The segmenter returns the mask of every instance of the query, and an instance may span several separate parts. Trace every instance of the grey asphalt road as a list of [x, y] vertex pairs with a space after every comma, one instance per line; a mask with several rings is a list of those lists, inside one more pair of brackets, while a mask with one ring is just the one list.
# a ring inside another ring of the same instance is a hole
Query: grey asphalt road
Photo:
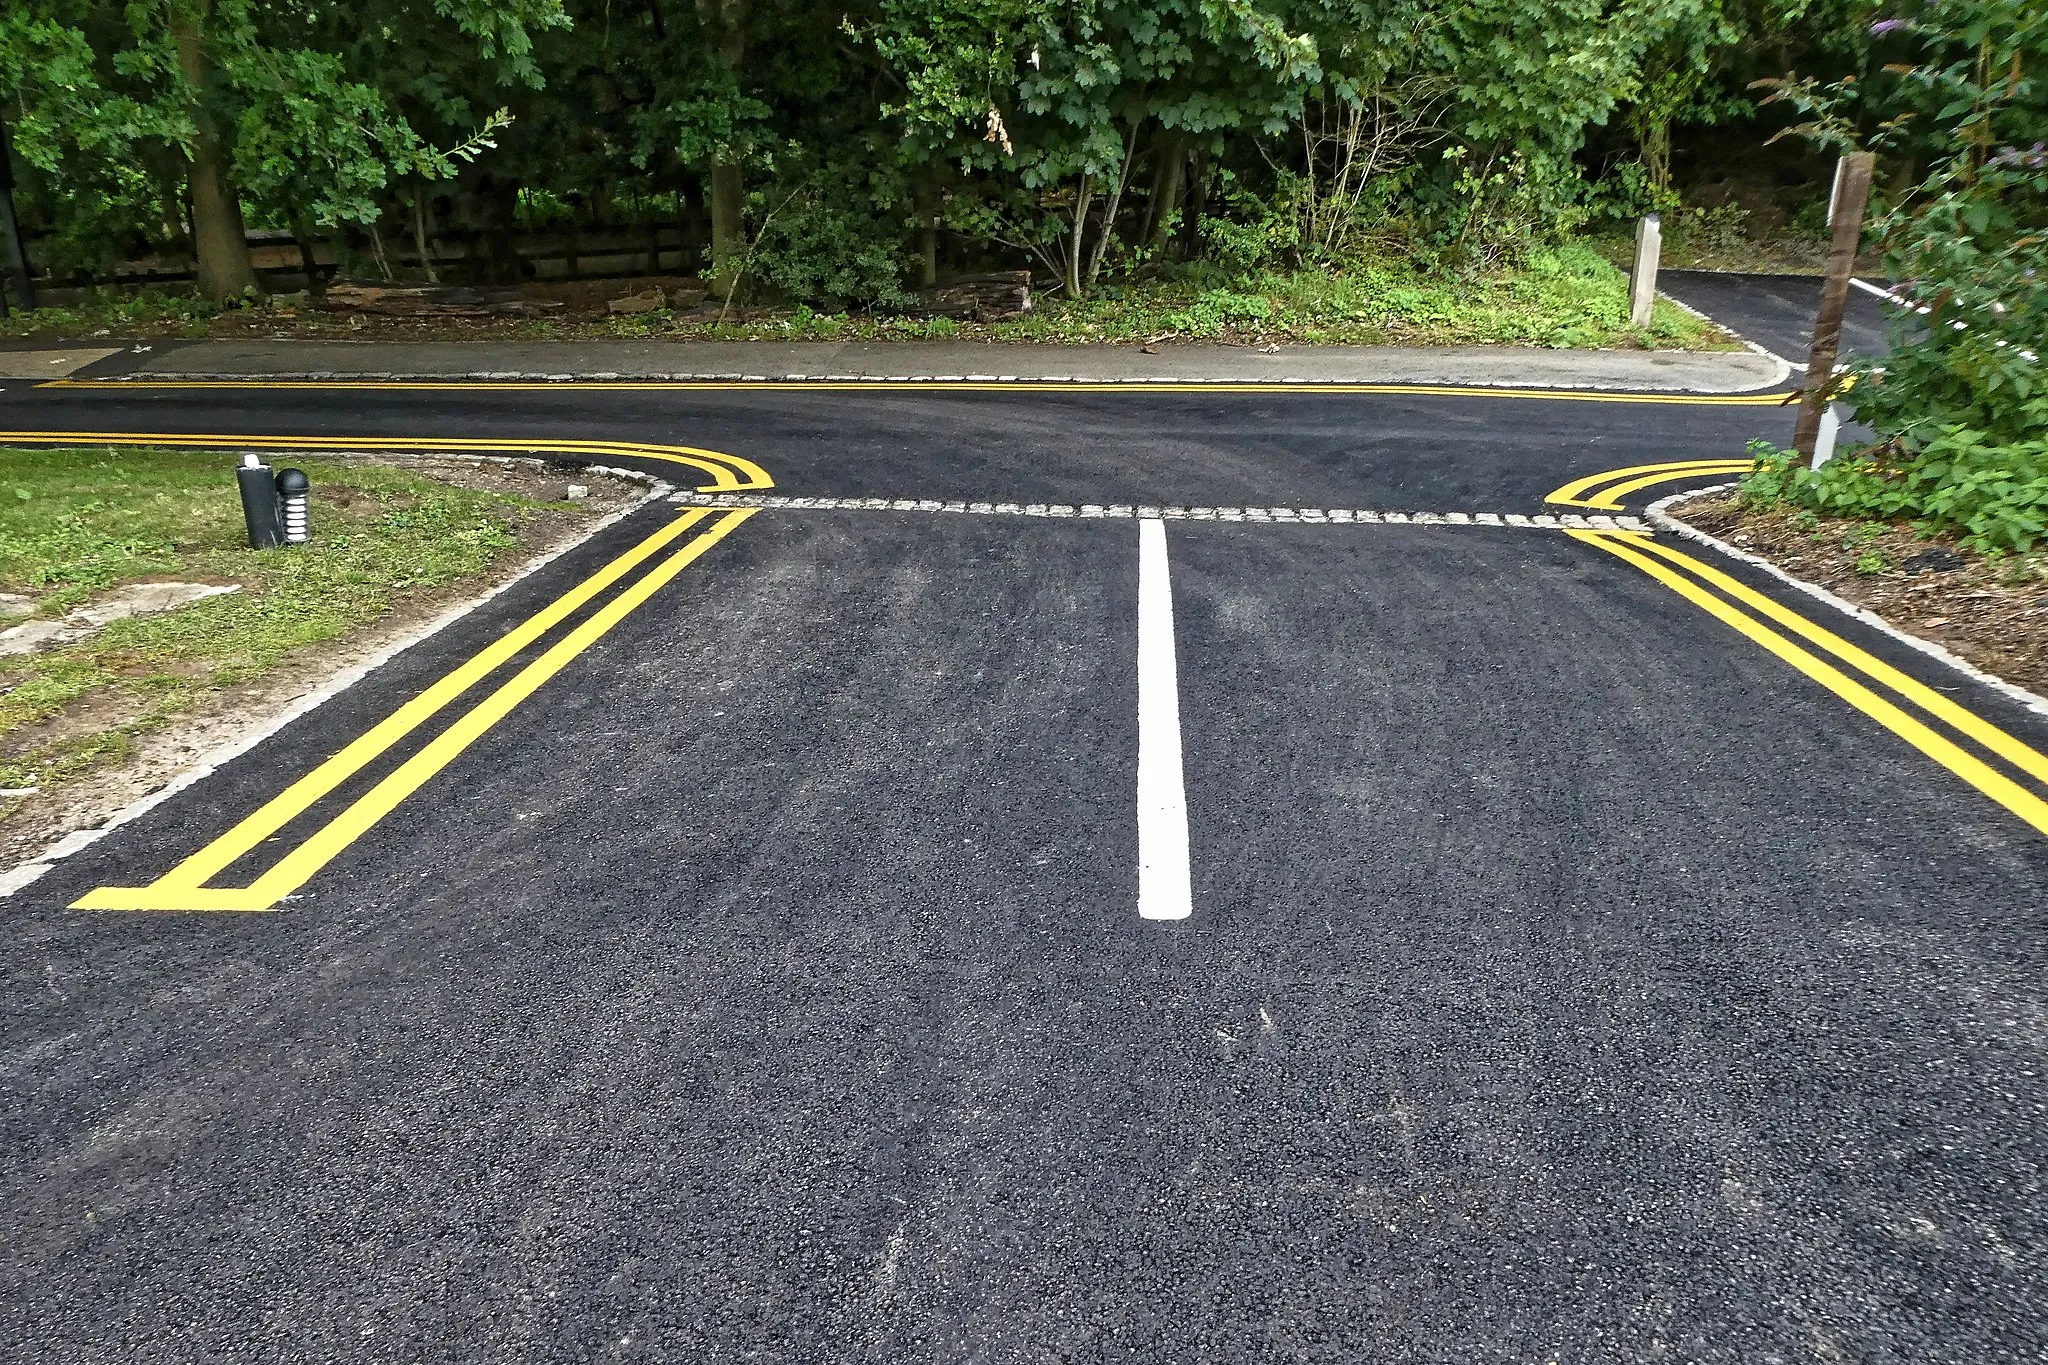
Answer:
[[[1816, 276], [1677, 270], [1666, 270], [1659, 273], [1658, 289], [1793, 363], [1802, 372], [1809, 356], [1823, 282]], [[1840, 344], [1842, 356], [1880, 357], [1889, 354], [1887, 306], [1871, 294], [1852, 287], [1846, 307]]]
[[[2044, 1351], [2048, 840], [1864, 713], [1598, 546], [1551, 532], [1474, 527], [1168, 523], [1193, 915], [1173, 923], [1138, 918], [1137, 524], [879, 511], [762, 511], [598, 640], [270, 915], [73, 912], [79, 894], [157, 877], [502, 632], [676, 513], [649, 507], [1, 904], [12, 945], [0, 971], [0, 1358], [41, 1362], [359, 1361], [2022, 1362]], [[1484, 399], [754, 393], [415, 397], [270, 392], [0, 400], [6, 428], [627, 433], [747, 454], [792, 494], [1531, 510], [1574, 475], [1734, 451], [1779, 410]], [[1798, 598], [1831, 629], [2040, 749], [2048, 722], [1877, 632]], [[337, 795], [350, 800], [411, 750], [394, 750]]]

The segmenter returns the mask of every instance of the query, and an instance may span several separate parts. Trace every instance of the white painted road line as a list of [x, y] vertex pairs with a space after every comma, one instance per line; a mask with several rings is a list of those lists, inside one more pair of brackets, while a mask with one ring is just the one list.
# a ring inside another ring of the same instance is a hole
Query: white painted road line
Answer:
[[1180, 920], [1191, 915], [1191, 884], [1171, 592], [1164, 521], [1147, 518], [1139, 522], [1139, 619], [1138, 626], [1139, 738], [1137, 799], [1140, 916], [1149, 920]]
[[669, 497], [672, 503], [704, 507], [847, 511], [915, 512], [1041, 518], [1194, 520], [1289, 525], [1418, 525], [1484, 527], [1507, 529], [1594, 529], [1647, 531], [1652, 528], [1634, 516], [1585, 515], [1573, 513], [1529, 515], [1486, 512], [1408, 512], [1315, 508], [1029, 504], [900, 499], [810, 497], [748, 494], [679, 492]]

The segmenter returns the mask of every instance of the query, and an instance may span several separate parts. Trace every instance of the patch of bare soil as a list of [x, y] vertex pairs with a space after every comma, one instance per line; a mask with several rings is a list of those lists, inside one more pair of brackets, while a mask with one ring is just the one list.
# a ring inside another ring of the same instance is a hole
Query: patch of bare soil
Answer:
[[1922, 539], [1905, 526], [1818, 517], [1800, 510], [1743, 508], [1732, 493], [1710, 495], [1669, 509], [1673, 517], [1765, 559], [1789, 573], [1871, 611], [1906, 633], [1937, 643], [1977, 667], [2038, 694], [2048, 694], [2048, 559], [1995, 558], [1957, 545], [1952, 539]]
[[[100, 826], [125, 806], [157, 791], [215, 751], [264, 726], [330, 681], [410, 636], [452, 607], [479, 599], [519, 574], [533, 561], [581, 537], [598, 517], [627, 506], [645, 494], [644, 485], [581, 471], [550, 468], [545, 461], [379, 456], [374, 463], [405, 466], [454, 485], [546, 501], [565, 500], [569, 483], [588, 489], [581, 501], [594, 515], [569, 521], [559, 517], [538, 518], [512, 532], [521, 544], [485, 576], [410, 597], [373, 625], [298, 652], [266, 679], [210, 692], [203, 704], [133, 738], [124, 762], [87, 773], [54, 789], [17, 797], [0, 797], [0, 872], [33, 859], [67, 833]], [[66, 714], [49, 723], [74, 734], [80, 725], [107, 730], [136, 720], [140, 703], [104, 697], [89, 714]]]

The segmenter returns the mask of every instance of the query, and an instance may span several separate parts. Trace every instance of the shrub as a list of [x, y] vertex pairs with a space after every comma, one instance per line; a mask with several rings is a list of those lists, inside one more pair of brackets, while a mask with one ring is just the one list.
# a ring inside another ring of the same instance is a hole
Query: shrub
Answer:
[[1895, 447], [1880, 447], [1835, 459], [1817, 470], [1807, 468], [1798, 454], [1758, 441], [1750, 446], [1757, 463], [1742, 484], [1743, 499], [1757, 506], [1792, 505], [1832, 516], [1915, 522], [1923, 532], [1955, 531], [1965, 546], [1992, 553], [2026, 553], [2042, 543], [2048, 532], [2048, 440], [2005, 442], [1964, 426], [1948, 426], [1935, 433], [1915, 456], [1902, 458]]

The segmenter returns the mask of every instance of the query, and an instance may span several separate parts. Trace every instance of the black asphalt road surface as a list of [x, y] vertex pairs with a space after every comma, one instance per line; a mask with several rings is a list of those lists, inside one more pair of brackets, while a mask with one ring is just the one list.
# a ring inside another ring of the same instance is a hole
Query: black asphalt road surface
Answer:
[[[784, 508], [759, 513], [580, 656], [269, 915], [69, 911], [83, 892], [154, 879], [440, 676], [675, 514], [650, 506], [1, 903], [10, 942], [0, 973], [0, 1360], [31, 1362], [1443, 1362], [2030, 1362], [2047, 1352], [2048, 838], [1765, 650], [1606, 552], [1553, 531], [1442, 527], [1168, 523], [1194, 914], [1175, 923], [1137, 916], [1137, 524]], [[1088, 394], [49, 392], [0, 395], [6, 429], [464, 434], [683, 441], [759, 460], [787, 494], [1534, 512], [1557, 484], [1608, 468], [1727, 455], [1790, 424], [1783, 410], [1470, 398]], [[2040, 749], [2048, 721], [1875, 631], [1778, 587], [1779, 598]], [[341, 792], [349, 800], [429, 737], [424, 732]]]
[[[1659, 271], [1658, 288], [1665, 293], [1784, 358], [1803, 371], [1811, 349], [1823, 282], [1819, 276], [1783, 275], [1685, 270]], [[1861, 289], [1849, 290], [1839, 345], [1843, 360], [1852, 355], [1876, 358], [1888, 355], [1887, 304]]]
[[1771, 406], [1679, 406], [1399, 394], [1361, 398], [1280, 389], [1268, 394], [847, 391], [792, 387], [748, 391], [638, 390], [583, 393], [564, 385], [511, 391], [306, 389], [234, 391], [201, 388], [110, 391], [13, 389], [0, 395], [0, 429], [267, 434], [331, 433], [398, 438], [461, 436], [649, 442], [707, 447], [745, 455], [769, 467], [781, 492], [815, 496], [1345, 506], [1401, 510], [1539, 510], [1546, 495], [1571, 476], [1652, 462], [1739, 457], [1752, 435], [1789, 443], [1796, 409]]

